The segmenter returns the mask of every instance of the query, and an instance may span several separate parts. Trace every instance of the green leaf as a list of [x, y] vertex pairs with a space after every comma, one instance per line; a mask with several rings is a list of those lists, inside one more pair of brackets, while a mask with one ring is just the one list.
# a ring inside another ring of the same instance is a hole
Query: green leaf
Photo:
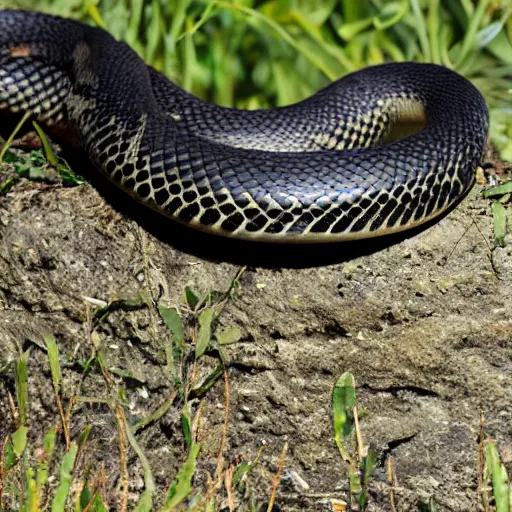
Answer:
[[185, 290], [185, 294], [187, 303], [192, 310], [194, 310], [198, 304], [199, 300], [198, 296], [194, 293], [190, 287], [186, 287]]
[[199, 399], [203, 398], [206, 394], [215, 384], [222, 376], [224, 371], [224, 365], [220, 362], [209, 375], [198, 385], [192, 388], [188, 396], [189, 399]]
[[199, 359], [203, 355], [207, 348], [210, 342], [211, 338], [211, 325], [214, 315], [214, 310], [211, 308], [207, 308], [201, 312], [198, 319], [199, 325], [199, 330], [198, 334], [196, 347], [195, 354], [196, 359]]
[[333, 390], [332, 397], [333, 424], [334, 428], [335, 440], [341, 455], [344, 460], [350, 463], [352, 460], [345, 448], [344, 444], [351, 434], [354, 428], [354, 415], [353, 411], [356, 404], [355, 381], [353, 375], [349, 373], [344, 373], [338, 380]]
[[195, 472], [197, 456], [198, 456], [200, 449], [200, 444], [195, 443], [191, 446], [187, 459], [179, 471], [175, 481], [169, 489], [167, 500], [164, 506], [160, 510], [160, 512], [171, 512], [179, 504], [183, 502], [192, 490], [191, 482]]
[[351, 23], [343, 23], [338, 30], [338, 34], [343, 40], [348, 41], [352, 40], [354, 37], [356, 35], [370, 27], [373, 23], [373, 17], [367, 17], [369, 18], [354, 21]]
[[437, 512], [437, 508], [433, 497], [430, 497], [428, 501], [422, 501], [422, 500], [418, 502], [418, 508], [420, 512]]
[[507, 216], [505, 207], [498, 201], [493, 201], [491, 208], [493, 214], [494, 236], [494, 247], [506, 247], [505, 238], [507, 231]]
[[37, 512], [38, 508], [38, 496], [37, 492], [36, 481], [34, 477], [34, 470], [31, 468], [27, 468], [25, 471], [26, 483], [27, 497], [26, 495], [25, 510], [28, 512]]
[[94, 311], [93, 317], [94, 325], [100, 324], [106, 320], [110, 314], [116, 311], [133, 311], [147, 308], [147, 303], [142, 296], [133, 296], [135, 297], [117, 299], [110, 302], [105, 306], [97, 307]]
[[11, 436], [11, 438], [14, 452], [18, 458], [22, 455], [26, 447], [27, 443], [27, 438], [28, 428], [24, 426], [20, 426]]
[[489, 51], [503, 62], [508, 64], [512, 64], [512, 46], [503, 30], [486, 46]]
[[13, 186], [16, 182], [17, 180], [13, 178], [11, 178], [0, 184], [0, 195], [6, 194]]
[[1, 455], [3, 456], [3, 463], [5, 471], [9, 471], [11, 469], [16, 465], [17, 459], [12, 442], [8, 442], [6, 445], [4, 454], [0, 454]]
[[173, 335], [174, 342], [181, 348], [183, 347], [184, 339], [184, 333], [182, 320], [180, 316], [175, 308], [169, 308], [160, 303], [158, 307], [159, 312], [164, 322]]
[[30, 167], [29, 170], [28, 176], [30, 180], [45, 180], [49, 178], [49, 175], [42, 170], [41, 168], [37, 167]]
[[217, 330], [215, 333], [215, 337], [220, 345], [227, 345], [236, 343], [242, 338], [243, 334], [242, 330], [236, 326], [230, 326], [225, 329], [221, 330]]
[[37, 488], [39, 493], [41, 493], [43, 488], [47, 481], [48, 477], [48, 471], [49, 463], [51, 459], [54, 449], [55, 445], [56, 433], [56, 427], [52, 427], [45, 435], [43, 441], [43, 450], [44, 454], [43, 457], [37, 460], [36, 482]]
[[33, 121], [33, 125], [37, 132], [41, 141], [46, 158], [50, 164], [56, 168], [58, 167], [58, 159], [48, 139], [44, 133], [42, 129], [37, 123], [38, 122]]
[[362, 485], [362, 490], [359, 496], [359, 507], [361, 511], [366, 510], [367, 502], [367, 494], [371, 476], [377, 464], [377, 456], [375, 451], [371, 447], [368, 452], [367, 456], [365, 456], [361, 462], [361, 466], [360, 470], [361, 474], [360, 478]]
[[512, 180], [486, 190], [482, 192], [482, 197], [487, 198], [493, 197], [502, 196], [509, 193], [512, 193]]
[[233, 477], [233, 485], [236, 486], [240, 483], [245, 475], [251, 473], [253, 469], [257, 466], [262, 453], [262, 449], [261, 448], [257, 456], [253, 461], [249, 463], [244, 461], [239, 464], [236, 468]]
[[189, 405], [185, 404], [183, 411], [181, 415], [181, 420], [183, 432], [183, 434], [188, 448], [192, 445], [192, 429]]
[[78, 441], [78, 445], [80, 449], [84, 448], [89, 438], [90, 434], [92, 430], [92, 426], [93, 425], [89, 424], [84, 428], [84, 430], [81, 434]]

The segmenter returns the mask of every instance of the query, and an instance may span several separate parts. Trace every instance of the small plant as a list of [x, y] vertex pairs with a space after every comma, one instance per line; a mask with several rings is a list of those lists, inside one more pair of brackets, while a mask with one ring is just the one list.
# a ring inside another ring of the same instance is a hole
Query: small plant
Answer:
[[480, 431], [479, 454], [478, 460], [479, 464], [478, 480], [479, 502], [484, 512], [511, 512], [512, 508], [512, 489], [507, 471], [501, 460], [496, 441], [491, 439], [486, 438], [484, 430], [484, 420], [482, 416]]
[[349, 501], [348, 510], [352, 512], [363, 512], [367, 509], [368, 503], [367, 493], [371, 475], [377, 463], [376, 451], [370, 447], [364, 445], [359, 427], [355, 386], [355, 380], [352, 374], [344, 373], [338, 380], [333, 389], [332, 400], [333, 423], [335, 440], [342, 459], [347, 463], [349, 474]]
[[[371, 475], [378, 462], [376, 452], [370, 447], [364, 445], [359, 427], [355, 386], [355, 379], [351, 373], [344, 373], [338, 380], [332, 391], [332, 406], [334, 433], [335, 440], [342, 459], [347, 463], [349, 475], [349, 504], [337, 505], [336, 511], [344, 512], [364, 512], [368, 506], [368, 489]], [[482, 512], [512, 512], [512, 488], [505, 466], [501, 461], [496, 441], [486, 438], [484, 430], [484, 421], [482, 416], [478, 448], [478, 499]], [[387, 472], [388, 480], [391, 486], [389, 497], [392, 511], [397, 511], [394, 489], [396, 482], [392, 459], [389, 455], [387, 462]], [[419, 512], [436, 512], [435, 500], [433, 496], [427, 501], [418, 501], [418, 508]]]
[[39, 181], [54, 182], [55, 178], [51, 171], [59, 173], [63, 184], [72, 186], [80, 184], [84, 182], [73, 174], [68, 165], [63, 159], [57, 156], [50, 142], [38, 124], [33, 121], [33, 126], [42, 145], [41, 149], [33, 150], [28, 153], [14, 152], [10, 150], [11, 144], [23, 126], [30, 116], [28, 112], [19, 122], [6, 141], [0, 144], [0, 164], [4, 162], [13, 166], [16, 173], [14, 177], [0, 183], [0, 196], [10, 190], [14, 184], [22, 178]]
[[507, 211], [505, 205], [510, 204], [512, 193], [512, 182], [506, 182], [502, 184], [483, 191], [482, 196], [485, 198], [492, 198], [491, 209], [493, 216], [494, 246], [497, 247], [505, 247], [505, 237], [507, 233]]
[[[211, 292], [201, 297], [187, 287], [184, 302], [177, 307], [168, 307], [162, 302], [155, 304], [146, 296], [119, 300], [97, 307], [91, 318], [91, 338], [94, 344], [94, 352], [91, 358], [81, 365], [84, 375], [98, 369], [105, 379], [106, 393], [98, 397], [80, 396], [63, 389], [61, 358], [56, 340], [50, 335], [45, 335], [42, 340], [32, 340], [32, 345], [20, 355], [16, 364], [16, 396], [13, 405], [14, 432], [0, 443], [0, 511], [63, 512], [73, 506], [76, 512], [104, 512], [108, 510], [103, 476], [96, 461], [87, 462], [88, 443], [93, 428], [89, 424], [77, 438], [72, 439], [73, 408], [76, 403], [94, 403], [109, 406], [118, 428], [120, 486], [117, 499], [121, 510], [128, 510], [128, 486], [131, 478], [126, 455], [131, 448], [143, 470], [145, 487], [133, 509], [134, 512], [149, 512], [155, 509], [155, 500], [164, 490], [156, 487], [151, 466], [137, 438], [141, 431], [160, 419], [172, 407], [179, 409], [186, 453], [183, 463], [174, 480], [165, 491], [160, 512], [187, 510], [217, 511], [227, 503], [230, 510], [250, 511], [256, 510], [249, 482], [251, 472], [258, 464], [263, 448], [252, 462], [240, 461], [236, 464], [228, 463], [224, 457], [229, 427], [229, 384], [227, 370], [223, 362], [227, 357], [224, 346], [239, 341], [243, 333], [234, 327], [219, 329], [217, 325], [219, 316], [239, 285], [242, 267], [225, 292]], [[97, 329], [115, 312], [122, 313], [155, 307], [170, 334], [163, 346], [167, 350], [169, 371], [175, 386], [170, 396], [146, 418], [130, 424], [126, 418], [123, 382], [128, 379], [135, 383], [136, 377], [110, 365]], [[60, 419], [44, 436], [40, 445], [30, 437], [28, 371], [29, 356], [35, 348], [44, 351], [48, 358], [56, 405]], [[225, 400], [224, 425], [218, 449], [217, 468], [202, 487], [194, 486], [194, 479], [201, 452], [201, 401], [218, 380], [224, 378]], [[205, 353], [217, 357], [219, 362], [205, 378], [198, 378]], [[272, 499], [279, 483], [280, 470], [275, 478]], [[50, 485], [51, 479], [57, 479], [58, 486]]]

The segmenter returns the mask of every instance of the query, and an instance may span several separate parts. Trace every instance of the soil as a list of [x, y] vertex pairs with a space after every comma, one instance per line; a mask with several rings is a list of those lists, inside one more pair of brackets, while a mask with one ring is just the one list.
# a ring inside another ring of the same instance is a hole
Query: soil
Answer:
[[[288, 442], [286, 463], [276, 500], [282, 510], [331, 510], [330, 499], [346, 499], [348, 484], [346, 464], [341, 459], [334, 440], [331, 413], [331, 391], [341, 373], [352, 372], [356, 380], [362, 437], [379, 451], [379, 464], [371, 480], [369, 511], [391, 510], [385, 463], [391, 454], [394, 467], [397, 510], [418, 510], [418, 503], [433, 497], [439, 511], [477, 511], [478, 444], [482, 414], [486, 436], [498, 440], [502, 460], [512, 469], [512, 246], [492, 248], [492, 217], [478, 185], [452, 212], [430, 227], [406, 235], [361, 243], [309, 246], [273, 246], [230, 241], [190, 231], [144, 209], [100, 179], [90, 176], [91, 184], [72, 187], [23, 180], [0, 199], [0, 399], [4, 420], [0, 426], [0, 439], [14, 430], [7, 393], [14, 393], [14, 365], [1, 369], [29, 347], [29, 421], [31, 439], [37, 440], [59, 419], [46, 353], [35, 345], [47, 331], [55, 335], [61, 355], [63, 396], [114, 397], [122, 388], [127, 419], [131, 424], [149, 415], [173, 393], [162, 347], [170, 340], [167, 330], [148, 308], [113, 312], [91, 337], [92, 302], [151, 295], [185, 312], [184, 291], [187, 285], [200, 295], [216, 290], [226, 290], [242, 265], [246, 265], [237, 290], [220, 317], [221, 327], [236, 326], [243, 332], [240, 342], [226, 347], [230, 402], [228, 434], [224, 454], [227, 462], [254, 460], [262, 444], [266, 446], [250, 480], [257, 503], [268, 500], [282, 447]], [[162, 490], [171, 483], [184, 459], [184, 442], [177, 403], [160, 419], [136, 434], [152, 468], [157, 487]], [[93, 427], [87, 455], [98, 466], [103, 463], [112, 497], [119, 478], [119, 449], [115, 416], [106, 405], [80, 402], [75, 405], [71, 433], [76, 438], [88, 423]], [[214, 475], [226, 408], [222, 379], [202, 398], [201, 451], [195, 485], [205, 481], [207, 472]], [[110, 392], [98, 364], [84, 374], [83, 365], [95, 349], [99, 343], [106, 363], [131, 377], [116, 377]], [[129, 451], [131, 503], [143, 488], [143, 474], [138, 456]], [[206, 355], [199, 371], [205, 375], [217, 362], [213, 355]], [[11, 171], [6, 164], [0, 170], [4, 179]]]

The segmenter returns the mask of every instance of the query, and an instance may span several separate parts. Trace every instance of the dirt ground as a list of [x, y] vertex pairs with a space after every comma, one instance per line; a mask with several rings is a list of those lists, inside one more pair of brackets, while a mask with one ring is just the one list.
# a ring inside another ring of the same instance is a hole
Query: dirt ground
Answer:
[[[89, 323], [92, 306], [85, 297], [106, 301], [151, 293], [162, 296], [170, 305], [181, 305], [186, 285], [201, 293], [226, 289], [242, 264], [247, 266], [234, 297], [221, 317], [221, 326], [237, 326], [243, 331], [242, 341], [228, 348], [231, 410], [225, 460], [253, 459], [263, 443], [267, 446], [252, 478], [254, 493], [260, 503], [267, 498], [283, 445], [288, 442], [287, 462], [277, 500], [282, 510], [330, 510], [329, 498], [343, 499], [347, 490], [347, 472], [334, 443], [330, 405], [333, 386], [343, 372], [350, 371], [356, 377], [362, 436], [379, 450], [381, 462], [372, 479], [369, 511], [391, 510], [384, 466], [385, 455], [392, 454], [396, 473], [398, 510], [418, 510], [417, 502], [434, 496], [438, 511], [477, 511], [477, 454], [481, 412], [486, 419], [485, 434], [498, 440], [502, 458], [512, 468], [512, 245], [492, 250], [492, 217], [478, 185], [453, 212], [434, 225], [411, 236], [353, 244], [291, 247], [238, 243], [192, 232], [142, 208], [102, 180], [91, 178], [92, 183], [70, 188], [23, 180], [0, 199], [0, 369], [46, 331], [53, 333], [60, 347], [65, 395], [104, 396], [107, 392], [100, 368], [94, 367], [85, 378], [77, 361], [87, 359], [92, 352]], [[165, 331], [161, 324], [154, 330], [148, 310], [113, 313], [98, 332], [108, 364], [134, 376], [131, 386], [124, 382], [127, 419], [134, 422], [152, 413], [172, 392], [161, 349]], [[183, 461], [183, 438], [178, 409], [173, 408], [160, 420], [143, 430], [137, 438], [152, 466], [157, 486], [169, 485]], [[113, 486], [117, 479], [118, 455], [116, 420], [106, 406], [81, 403], [76, 406], [71, 432], [76, 437], [88, 422], [94, 426], [88, 455], [98, 462], [103, 461]], [[29, 359], [29, 422], [34, 440], [58, 419], [46, 355], [34, 346]], [[202, 450], [196, 481], [198, 486], [207, 471], [214, 472], [224, 412], [224, 387], [221, 379], [203, 400]], [[0, 373], [1, 438], [13, 429], [7, 393], [14, 390], [13, 365]], [[139, 459], [131, 452], [129, 456], [133, 497], [144, 487]], [[0, 168], [6, 177], [8, 165]]]

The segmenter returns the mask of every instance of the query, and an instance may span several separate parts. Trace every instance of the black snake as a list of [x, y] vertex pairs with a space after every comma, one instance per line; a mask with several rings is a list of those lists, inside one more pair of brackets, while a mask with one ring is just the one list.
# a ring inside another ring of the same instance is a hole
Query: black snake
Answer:
[[[150, 207], [189, 226], [225, 236], [272, 241], [320, 242], [369, 237], [407, 229], [437, 216], [455, 202], [473, 185], [475, 170], [484, 156], [488, 130], [488, 111], [480, 92], [468, 81], [449, 69], [430, 64], [400, 63], [370, 67], [351, 74], [326, 87], [307, 100], [288, 107], [251, 111], [224, 108], [200, 100], [184, 91], [142, 61], [128, 46], [115, 40], [104, 31], [78, 22], [33, 12], [0, 10], [0, 115], [19, 116], [28, 111], [57, 139], [85, 150], [96, 167], [129, 194]], [[410, 120], [425, 124], [420, 131], [397, 140], [387, 140], [392, 125]]]

